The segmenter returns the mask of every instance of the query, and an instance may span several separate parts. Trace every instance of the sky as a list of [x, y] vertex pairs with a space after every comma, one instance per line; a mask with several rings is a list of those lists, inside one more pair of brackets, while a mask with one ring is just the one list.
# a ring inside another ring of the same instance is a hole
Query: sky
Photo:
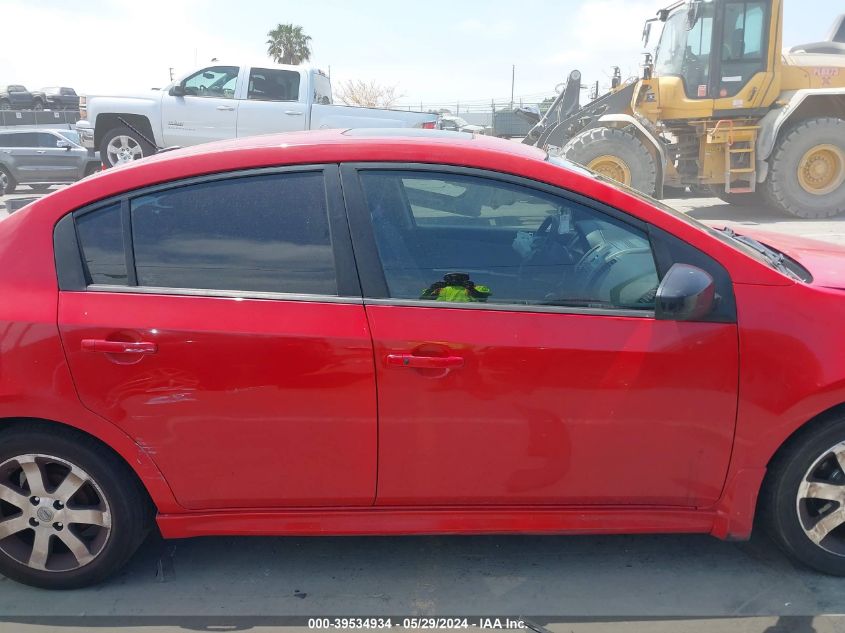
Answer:
[[[515, 96], [531, 103], [550, 95], [574, 67], [582, 71], [585, 83], [608, 85], [614, 64], [622, 67], [624, 77], [637, 74], [642, 52], [640, 41], [643, 22], [670, 0], [426, 0], [420, 3], [403, 0], [91, 0], [0, 0], [0, 83], [24, 83], [30, 90], [49, 85], [70, 85], [83, 94], [113, 94], [167, 85], [171, 66], [177, 77], [216, 58], [236, 63], [266, 61], [266, 33], [278, 23], [299, 23], [313, 39], [311, 64], [331, 73], [333, 83], [358, 79], [397, 86], [403, 105], [473, 106], [510, 100], [512, 67], [516, 66]], [[785, 47], [825, 39], [836, 15], [845, 11], [843, 0], [785, 0]]]

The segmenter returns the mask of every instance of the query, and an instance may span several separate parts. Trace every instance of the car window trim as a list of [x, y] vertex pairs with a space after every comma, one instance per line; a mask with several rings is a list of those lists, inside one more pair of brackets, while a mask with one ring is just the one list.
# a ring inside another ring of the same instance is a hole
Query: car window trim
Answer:
[[362, 287], [365, 305], [386, 305], [406, 307], [477, 309], [497, 311], [547, 313], [644, 318], [655, 319], [655, 312], [651, 310], [612, 309], [556, 306], [484, 303], [462, 303], [430, 302], [390, 297], [384, 272], [378, 253], [369, 210], [359, 176], [362, 171], [392, 171], [427, 172], [479, 177], [525, 187], [560, 197], [604, 214], [649, 235], [648, 223], [586, 196], [539, 181], [504, 173], [475, 168], [427, 163], [359, 162], [349, 162], [340, 164], [340, 172], [350, 225], [350, 232]]
[[606, 316], [622, 318], [638, 318], [655, 319], [655, 310], [636, 310], [624, 308], [615, 309], [566, 306], [514, 304], [445, 302], [394, 298], [382, 299], [364, 298], [362, 303], [366, 306], [381, 306], [408, 307], [426, 309], [448, 309], [479, 310], [499, 312], [539, 313], [593, 316]]
[[296, 302], [345, 304], [362, 305], [364, 301], [362, 297], [337, 296], [316, 294], [269, 292], [207, 289], [157, 287], [153, 286], [127, 286], [104, 284], [89, 284], [83, 292], [122, 294], [135, 294], [169, 296], [242, 299]]
[[[87, 284], [88, 274], [86, 269], [80, 240], [75, 228], [77, 218], [120, 202], [128, 278], [128, 282], [134, 280], [135, 285], [115, 286], [124, 290], [128, 288], [146, 288], [137, 285], [130, 217], [132, 200], [150, 194], [190, 185], [255, 176], [278, 174], [320, 172], [323, 176], [326, 199], [326, 207], [337, 284], [338, 298], [362, 298], [361, 286], [353, 252], [343, 193], [341, 187], [339, 166], [333, 163], [278, 166], [242, 169], [190, 177], [156, 184], [121, 193], [74, 210], [61, 218], [54, 229], [54, 248], [59, 286], [61, 291], [84, 291], [97, 284]], [[58, 227], [65, 217], [72, 217], [72, 236], [67, 229], [57, 232]], [[288, 296], [292, 293], [257, 293], [277, 296]], [[211, 291], [204, 289], [196, 289], [207, 295]], [[336, 295], [313, 295], [332, 298]], [[235, 290], [222, 292], [243, 292]]]

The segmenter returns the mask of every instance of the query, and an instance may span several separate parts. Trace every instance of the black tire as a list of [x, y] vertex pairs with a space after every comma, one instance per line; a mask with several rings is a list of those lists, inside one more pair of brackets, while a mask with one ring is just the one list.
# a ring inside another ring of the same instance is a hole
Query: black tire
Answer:
[[[799, 489], [810, 469], [820, 460], [830, 477], [830, 482], [841, 487], [845, 494], [845, 473], [840, 466], [837, 472], [835, 465], [822, 459], [832, 448], [845, 441], [845, 416], [823, 420], [793, 438], [770, 464], [760, 501], [761, 518], [767, 530], [782, 549], [796, 561], [806, 566], [830, 575], [845, 576], [845, 527], [840, 526], [818, 545], [806, 533], [801, 520], [808, 520], [808, 527], [812, 528], [815, 517], [811, 516], [800, 518], [798, 501]], [[818, 512], [818, 507], [809, 506], [813, 512]], [[838, 553], [833, 553], [826, 548], [835, 548]], [[818, 516], [826, 517], [829, 509]]]
[[657, 188], [657, 168], [655, 159], [637, 135], [629, 131], [613, 128], [600, 127], [584, 131], [567, 143], [563, 150], [563, 155], [568, 159], [585, 166], [597, 158], [608, 155], [616, 157], [624, 163], [630, 173], [631, 179], [630, 187], [649, 195], [654, 195]]
[[52, 186], [51, 184], [30, 184], [29, 186], [33, 191], [41, 193], [48, 191]]
[[107, 168], [113, 167], [115, 163], [113, 160], [114, 156], [109, 154], [109, 146], [117, 137], [127, 137], [132, 143], [140, 148], [142, 154], [135, 159], [151, 156], [156, 153], [156, 148], [139, 135], [138, 133], [125, 126], [120, 126], [110, 130], [104, 135], [100, 145], [100, 156], [103, 163]]
[[[111, 531], [93, 560], [77, 568], [65, 571], [49, 571], [35, 569], [20, 561], [3, 549], [2, 545], [15, 538], [26, 538], [15, 534], [0, 542], [0, 573], [23, 584], [49, 589], [75, 589], [99, 583], [125, 565], [149, 532], [153, 516], [151, 502], [135, 476], [119, 458], [89, 437], [71, 429], [29, 422], [0, 432], [0, 464], [21, 456], [35, 454], [46, 455], [63, 460], [83, 470], [99, 487], [110, 511]], [[55, 555], [58, 539], [55, 535], [51, 540], [51, 556]], [[6, 504], [6, 513], [13, 506]], [[70, 524], [64, 529], [71, 530]]]
[[832, 217], [845, 213], [845, 182], [841, 183], [837, 189], [825, 195], [817, 195], [810, 193], [803, 188], [798, 177], [798, 168], [805, 154], [814, 147], [821, 145], [833, 145], [845, 152], [845, 120], [836, 118], [818, 118], [805, 120], [791, 128], [781, 137], [770, 159], [770, 170], [765, 186], [765, 196], [781, 210], [793, 216], [806, 219], [819, 219]]
[[0, 110], [4, 111], [8, 111], [12, 110], [10, 101], [6, 99], [0, 99]]
[[36, 99], [34, 102], [33, 106], [33, 110], [38, 111], [43, 111], [45, 108], [44, 102], [40, 99]]
[[18, 183], [6, 168], [0, 167], [0, 195], [11, 194], [15, 191]]

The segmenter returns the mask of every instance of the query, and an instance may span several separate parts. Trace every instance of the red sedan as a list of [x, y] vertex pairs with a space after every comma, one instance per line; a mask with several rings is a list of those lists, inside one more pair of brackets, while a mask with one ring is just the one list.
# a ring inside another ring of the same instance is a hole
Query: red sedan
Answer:
[[823, 572], [845, 574], [845, 273], [845, 250], [815, 242], [729, 229], [715, 230], [530, 147], [466, 134], [366, 130], [262, 137], [169, 153], [100, 174], [53, 194], [0, 222], [0, 543], [0, 571], [15, 580], [43, 587], [76, 587], [99, 581], [123, 565], [154, 526], [167, 538], [225, 534], [306, 535], [540, 533], [708, 533], [724, 539], [748, 539], [757, 514], [794, 558]]

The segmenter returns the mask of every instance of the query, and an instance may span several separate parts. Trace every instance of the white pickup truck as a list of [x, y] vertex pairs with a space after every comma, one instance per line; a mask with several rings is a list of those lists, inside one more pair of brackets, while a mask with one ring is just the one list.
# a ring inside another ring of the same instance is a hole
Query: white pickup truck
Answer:
[[307, 67], [266, 64], [258, 66], [241, 65], [237, 66], [217, 63], [193, 72], [163, 89], [133, 96], [92, 96], [86, 98], [82, 107], [83, 119], [76, 125], [85, 146], [100, 150], [103, 162], [108, 166], [135, 160], [172, 146], [188, 146], [218, 140], [279, 132], [336, 128], [436, 128], [437, 114], [333, 105], [330, 79], [321, 71]]

